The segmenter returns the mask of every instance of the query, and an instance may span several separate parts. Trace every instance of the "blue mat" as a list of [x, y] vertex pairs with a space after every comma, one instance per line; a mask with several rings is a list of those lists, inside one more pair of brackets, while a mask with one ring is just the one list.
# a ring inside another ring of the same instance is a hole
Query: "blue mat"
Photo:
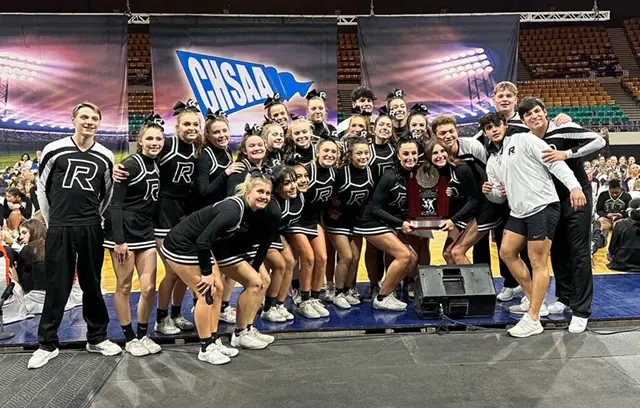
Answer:
[[[309, 332], [320, 331], [365, 330], [375, 331], [387, 329], [413, 329], [443, 326], [455, 326], [456, 323], [419, 319], [412, 304], [406, 312], [398, 313], [373, 310], [371, 302], [365, 302], [347, 311], [328, 305], [331, 316], [321, 319], [310, 319], [296, 316], [295, 320], [285, 323], [272, 323], [257, 319], [256, 326], [259, 330], [266, 332]], [[595, 291], [591, 321], [610, 321], [640, 319], [640, 274], [617, 274], [615, 275], [599, 275], [594, 277]], [[82, 307], [78, 307], [65, 313], [59, 333], [61, 343], [69, 343], [84, 342], [86, 326], [82, 316]], [[14, 333], [15, 337], [0, 342], [0, 346], [31, 346], [37, 344], [37, 331], [39, 316], [32, 319], [8, 325], [6, 329]], [[517, 299], [507, 303], [497, 303], [494, 317], [488, 318], [460, 319], [462, 323], [490, 327], [503, 327], [517, 322], [520, 317], [508, 314], [507, 306], [519, 302]], [[111, 318], [109, 333], [111, 339], [119, 341], [124, 340], [116, 315], [112, 295], [105, 296]], [[150, 334], [160, 341], [180, 338], [195, 339], [195, 333], [187, 333], [183, 336], [156, 336], [150, 323]], [[571, 315], [567, 313], [543, 318], [543, 322], [568, 322]], [[185, 318], [192, 320], [191, 310], [192, 302], [189, 294], [183, 305]], [[219, 333], [230, 333], [234, 326], [221, 323]], [[495, 280], [497, 294], [502, 289], [502, 279]], [[133, 293], [131, 297], [132, 305], [137, 305], [138, 293]], [[368, 284], [358, 286], [361, 293], [368, 293]], [[548, 294], [547, 301], [551, 302], [555, 300], [554, 295]], [[240, 292], [239, 288], [234, 295], [232, 305]], [[554, 284], [552, 279], [549, 292], [553, 292]], [[151, 321], [155, 322], [155, 310]], [[135, 320], [135, 307], [133, 315]]]

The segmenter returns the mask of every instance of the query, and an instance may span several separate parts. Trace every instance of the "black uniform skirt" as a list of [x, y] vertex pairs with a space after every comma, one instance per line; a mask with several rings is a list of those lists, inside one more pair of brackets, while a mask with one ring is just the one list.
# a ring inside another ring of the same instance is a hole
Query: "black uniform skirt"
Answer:
[[332, 218], [327, 215], [323, 217], [324, 228], [327, 233], [333, 235], [337, 235], [354, 236], [356, 235], [354, 231], [355, 225], [355, 217], [351, 214], [342, 214], [336, 219]]
[[[156, 247], [154, 235], [153, 221], [151, 217], [145, 214], [141, 214], [124, 209], [122, 210], [123, 224], [123, 235], [124, 241], [127, 245], [129, 250], [140, 250], [154, 248]], [[113, 232], [110, 213], [108, 213], [104, 223], [104, 240], [103, 247], [109, 249], [113, 249], [116, 245]]]
[[188, 215], [188, 199], [176, 199], [164, 197], [159, 197], [157, 203], [153, 222], [154, 232], [156, 237], [161, 238], [166, 237], [170, 230]]
[[368, 218], [362, 218], [358, 217], [355, 221], [355, 224], [353, 229], [354, 235], [367, 237], [365, 236], [381, 235], [387, 233], [394, 233], [401, 230], [400, 226], [397, 228], [391, 227], [381, 222], [374, 219]]
[[476, 218], [478, 229], [481, 232], [489, 231], [501, 225], [507, 218], [503, 215], [509, 213], [508, 205], [506, 203], [502, 204], [497, 204], [492, 202], [485, 198], [480, 213]]

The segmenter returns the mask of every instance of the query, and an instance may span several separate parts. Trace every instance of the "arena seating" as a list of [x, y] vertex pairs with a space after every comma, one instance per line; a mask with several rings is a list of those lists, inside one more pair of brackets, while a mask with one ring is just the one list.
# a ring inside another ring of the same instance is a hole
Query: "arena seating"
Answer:
[[518, 83], [519, 98], [530, 96], [542, 98], [547, 106], [551, 117], [562, 112], [569, 114], [577, 123], [595, 126], [613, 124], [625, 124], [629, 122], [628, 116], [616, 105], [616, 101], [608, 95], [597, 80], [589, 79], [576, 79], [572, 80], [545, 80], [529, 81]]
[[633, 18], [635, 19], [625, 20], [624, 24], [627, 36], [633, 52], [637, 60], [640, 62], [640, 18]]
[[144, 117], [153, 111], [153, 92], [150, 90], [139, 90], [137, 91], [129, 91], [129, 102], [128, 106], [129, 110], [129, 134], [136, 134], [141, 127]]
[[628, 78], [623, 80], [623, 87], [627, 92], [628, 95], [635, 101], [638, 106], [640, 106], [640, 77], [635, 78]]
[[605, 27], [570, 27], [559, 27], [522, 30], [520, 34], [520, 58], [531, 73], [534, 79], [545, 78], [583, 78], [593, 76], [613, 76], [618, 68], [618, 59], [615, 55]]
[[132, 33], [129, 35], [128, 48], [128, 81], [130, 85], [151, 85], [151, 68], [150, 45], [150, 39], [149, 34], [137, 33]]
[[339, 33], [338, 62], [338, 83], [360, 83], [360, 54], [358, 42], [357, 33]]

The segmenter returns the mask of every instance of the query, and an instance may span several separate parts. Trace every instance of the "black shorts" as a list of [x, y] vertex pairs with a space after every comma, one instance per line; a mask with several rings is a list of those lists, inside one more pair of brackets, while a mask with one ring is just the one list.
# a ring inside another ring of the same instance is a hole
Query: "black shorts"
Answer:
[[542, 210], [525, 218], [518, 218], [510, 216], [505, 225], [505, 229], [522, 236], [526, 237], [528, 241], [539, 241], [547, 239], [553, 240], [553, 239], [560, 215], [560, 204], [556, 202], [548, 205]]
[[480, 232], [489, 231], [499, 226], [504, 221], [503, 214], [508, 214], [508, 206], [505, 204], [497, 204], [492, 202], [485, 198], [480, 212], [476, 219], [478, 231]]
[[170, 230], [188, 215], [188, 200], [184, 199], [175, 199], [163, 197], [159, 197], [157, 203], [153, 222], [154, 232], [155, 236], [161, 238], [166, 237]]
[[[123, 209], [123, 237], [125, 242], [130, 250], [140, 250], [154, 248], [156, 247], [154, 235], [153, 221], [151, 217], [145, 214], [144, 215], [129, 211]], [[112, 227], [111, 216], [107, 214], [104, 224], [104, 242], [103, 247], [109, 249], [114, 249], [115, 243]]]

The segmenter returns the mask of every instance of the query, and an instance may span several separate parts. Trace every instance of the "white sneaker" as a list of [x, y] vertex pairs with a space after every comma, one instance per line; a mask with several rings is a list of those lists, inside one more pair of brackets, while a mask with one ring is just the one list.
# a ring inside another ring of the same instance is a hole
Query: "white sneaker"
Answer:
[[109, 340], [104, 340], [103, 342], [94, 345], [87, 343], [86, 350], [89, 352], [102, 354], [104, 356], [114, 356], [122, 353], [122, 348]]
[[360, 295], [356, 288], [352, 287], [347, 292], [346, 300], [351, 304], [349, 305], [357, 305], [361, 304]]
[[195, 329], [195, 325], [191, 322], [186, 319], [181, 313], [177, 318], [173, 319], [172, 319], [175, 326], [178, 328], [182, 331], [191, 331]]
[[380, 310], [395, 311], [402, 312], [407, 310], [407, 304], [395, 298], [394, 294], [390, 294], [384, 297], [382, 301], [379, 301], [377, 297], [373, 300], [373, 305], [374, 309]]
[[522, 318], [515, 326], [508, 330], [508, 333], [512, 336], [518, 338], [523, 338], [542, 333], [544, 329], [539, 320], [533, 320], [527, 312]]
[[239, 350], [235, 348], [225, 346], [220, 338], [219, 338], [211, 345], [219, 352], [224, 355], [228, 357], [234, 357], [238, 355], [239, 354]]
[[217, 350], [213, 344], [210, 344], [204, 353], [202, 350], [199, 351], [198, 358], [200, 361], [207, 362], [214, 365], [220, 365], [225, 364], [230, 362], [232, 360], [227, 356], [226, 356]]
[[407, 294], [410, 300], [415, 298], [415, 289], [416, 285], [414, 281], [411, 281], [407, 286]]
[[220, 315], [219, 320], [223, 321], [229, 324], [235, 324], [236, 322], [236, 309], [230, 306], [227, 306], [222, 312]]
[[250, 329], [251, 334], [256, 338], [259, 340], [268, 344], [272, 344], [275, 340], [275, 337], [273, 336], [261, 333], [253, 324]]
[[262, 341], [253, 336], [249, 329], [244, 329], [236, 336], [235, 331], [232, 335], [231, 342], [230, 341], [231, 346], [235, 348], [254, 349], [254, 350], [267, 348], [268, 343]]
[[351, 309], [351, 303], [347, 300], [347, 295], [343, 292], [344, 293], [340, 293], [334, 297], [333, 302], [333, 304], [337, 307], [341, 309]]
[[294, 305], [298, 306], [301, 305], [302, 301], [301, 297], [301, 293], [299, 289], [292, 289], [290, 293], [290, 295], [294, 304]]
[[562, 314], [566, 311], [570, 311], [570, 307], [559, 301], [556, 301], [548, 306], [547, 308], [548, 308], [550, 314]]
[[335, 290], [335, 284], [332, 282], [328, 282], [327, 285], [325, 292], [325, 298], [324, 296], [325, 301], [330, 302], [332, 302], [336, 295]]
[[171, 318], [167, 316], [167, 317], [163, 318], [160, 323], [156, 322], [154, 326], [155, 332], [167, 335], [176, 335], [181, 333], [181, 330], [176, 326]]
[[311, 299], [313, 308], [314, 308], [319, 316], [320, 317], [327, 317], [331, 314], [329, 312], [320, 301], [319, 299]]
[[288, 309], [283, 305], [285, 304], [281, 304], [276, 306], [276, 310], [288, 321], [294, 320], [294, 315], [288, 311]]
[[320, 316], [316, 310], [311, 299], [301, 302], [298, 308], [298, 312], [303, 316], [307, 318], [314, 319], [320, 318]]
[[568, 330], [571, 333], [578, 334], [583, 332], [587, 329], [588, 318], [584, 318], [576, 316], [572, 316], [572, 317]]
[[149, 350], [141, 343], [141, 341], [136, 338], [133, 339], [125, 344], [125, 348], [126, 352], [136, 357], [140, 357], [145, 356], [150, 354]]
[[261, 318], [268, 321], [277, 323], [286, 322], [286, 318], [278, 311], [276, 306], [272, 306], [268, 311], [263, 311], [261, 314]]
[[28, 362], [28, 369], [35, 369], [40, 368], [47, 364], [51, 360], [59, 355], [59, 349], [57, 348], [52, 351], [47, 351], [43, 349], [39, 349], [34, 352], [30, 358]]
[[140, 338], [140, 343], [148, 350], [150, 354], [156, 354], [162, 351], [162, 350], [161, 346], [157, 344], [157, 343], [147, 336], [144, 336], [141, 340]]
[[[528, 312], [530, 308], [530, 304], [529, 300], [525, 298], [520, 304], [511, 306], [509, 308], [509, 312], [515, 314], [524, 314]], [[541, 317], [545, 317], [549, 315], [549, 311], [546, 304], [544, 302], [540, 308], [539, 315]]]
[[522, 288], [519, 286], [515, 287], [517, 288], [511, 288], [503, 287], [501, 293], [497, 295], [497, 300], [502, 302], [506, 302], [511, 300], [515, 298], [515, 296], [522, 292]]

